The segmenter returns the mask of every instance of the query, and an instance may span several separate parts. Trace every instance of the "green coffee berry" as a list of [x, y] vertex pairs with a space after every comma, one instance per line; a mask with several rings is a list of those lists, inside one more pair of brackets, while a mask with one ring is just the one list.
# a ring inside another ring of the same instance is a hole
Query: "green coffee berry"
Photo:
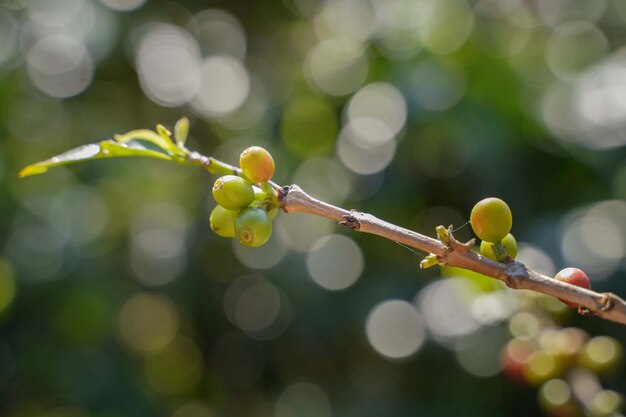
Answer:
[[240, 166], [245, 176], [253, 182], [258, 183], [269, 181], [272, 177], [275, 169], [274, 161], [270, 153], [262, 147], [257, 146], [253, 146], [246, 149], [241, 153], [239, 161]]
[[236, 236], [238, 240], [242, 245], [252, 247], [257, 247], [262, 245], [268, 241], [272, 233], [272, 222], [266, 210], [259, 207], [248, 207], [240, 212], [235, 223]]
[[[504, 238], [500, 243], [504, 246], [504, 250], [509, 257], [514, 260], [517, 254], [518, 247], [516, 240], [513, 235], [509, 233]], [[490, 259], [497, 261], [499, 260], [494, 251], [494, 243], [482, 241], [480, 245], [480, 254]]]
[[254, 192], [251, 184], [242, 178], [232, 175], [225, 175], [225, 176], [218, 178], [214, 184], [212, 192], [215, 199], [218, 204], [228, 210], [238, 211], [250, 205], [254, 198]]
[[219, 205], [217, 205], [210, 214], [210, 228], [218, 235], [225, 238], [231, 238], [235, 237], [235, 225], [236, 219], [239, 213], [238, 211], [234, 211], [228, 210]]
[[471, 212], [470, 221], [472, 228], [477, 236], [482, 240], [490, 242], [499, 242], [509, 233], [512, 227], [512, 213], [508, 206], [503, 200], [496, 198], [487, 198], [476, 203]]

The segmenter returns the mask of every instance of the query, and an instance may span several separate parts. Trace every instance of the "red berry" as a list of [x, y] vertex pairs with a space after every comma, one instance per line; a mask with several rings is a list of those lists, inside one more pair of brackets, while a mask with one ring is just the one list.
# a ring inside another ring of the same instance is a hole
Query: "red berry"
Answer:
[[[568, 267], [562, 270], [553, 277], [557, 280], [588, 289], [591, 289], [591, 284], [589, 279], [585, 272], [577, 268]], [[559, 298], [559, 300], [569, 306], [574, 308], [578, 307], [578, 304], [573, 303]]]

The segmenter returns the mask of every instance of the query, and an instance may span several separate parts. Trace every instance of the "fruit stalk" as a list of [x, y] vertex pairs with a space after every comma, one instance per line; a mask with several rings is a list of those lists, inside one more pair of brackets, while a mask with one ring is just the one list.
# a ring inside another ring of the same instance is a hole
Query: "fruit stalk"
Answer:
[[[174, 161], [185, 164], [183, 165], [199, 166], [214, 174], [229, 175], [234, 175], [245, 178], [241, 169], [212, 157], [205, 156], [197, 152], [191, 152], [184, 161]], [[281, 190], [281, 186], [272, 181], [267, 181], [267, 184], [275, 191]]]
[[441, 264], [468, 269], [502, 281], [510, 288], [531, 290], [553, 296], [587, 308], [591, 314], [617, 323], [626, 324], [626, 301], [611, 293], [601, 293], [556, 280], [525, 267], [521, 262], [505, 264], [494, 261], [469, 250], [474, 242], [463, 243], [456, 241], [450, 232], [450, 244], [401, 227], [377, 218], [373, 215], [356, 211], [350, 211], [313, 198], [296, 185], [281, 187], [278, 195], [281, 207], [285, 213], [299, 212], [327, 218], [356, 231], [377, 235], [436, 256]]

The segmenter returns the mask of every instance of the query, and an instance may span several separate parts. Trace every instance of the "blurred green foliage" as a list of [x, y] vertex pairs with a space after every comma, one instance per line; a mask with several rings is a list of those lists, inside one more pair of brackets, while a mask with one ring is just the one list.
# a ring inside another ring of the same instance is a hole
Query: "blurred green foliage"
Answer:
[[[212, 234], [208, 225], [213, 177], [200, 170], [152, 159], [114, 159], [52, 169], [45, 175], [19, 180], [16, 173], [25, 165], [120, 133], [164, 123], [170, 130], [183, 114], [190, 117], [189, 148], [233, 164], [248, 145], [264, 146], [274, 154], [278, 184], [298, 183], [310, 194], [347, 208], [357, 208], [434, 237], [436, 225], [464, 226], [475, 202], [490, 195], [505, 199], [513, 211], [513, 231], [520, 244], [519, 258], [548, 275], [568, 265], [586, 270], [596, 290], [626, 294], [626, 152], [626, 61], [624, 49], [626, 8], [619, 0], [480, 0], [286, 0], [282, 1], [4, 0], [0, 10], [0, 415], [13, 417], [268, 416], [284, 417], [413, 416], [617, 415], [626, 385], [621, 357], [626, 330], [617, 324], [579, 316], [552, 299], [508, 290], [484, 277], [451, 268], [419, 271], [420, 256], [382, 239], [350, 233], [323, 219], [279, 213], [273, 238], [261, 249], [246, 248]], [[502, 369], [509, 353], [525, 370]], [[579, 350], [565, 351], [558, 340], [570, 341]], [[458, 238], [472, 237], [467, 225], [456, 232]], [[561, 328], [577, 325], [584, 333]]]

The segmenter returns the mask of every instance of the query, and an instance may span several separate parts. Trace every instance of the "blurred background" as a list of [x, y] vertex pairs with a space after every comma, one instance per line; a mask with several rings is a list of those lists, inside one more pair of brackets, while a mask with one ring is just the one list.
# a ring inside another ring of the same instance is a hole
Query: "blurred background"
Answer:
[[[346, 208], [356, 208], [433, 237], [436, 224], [464, 226], [474, 203], [487, 196], [500, 196], [512, 207], [520, 260], [550, 276], [567, 265], [585, 269], [595, 289], [626, 295], [626, 3], [618, 0], [286, 0], [280, 1], [2, 0], [0, 14], [0, 415], [12, 417], [181, 417], [524, 416], [620, 416], [626, 381], [621, 359], [626, 327], [594, 318], [580, 317], [553, 298], [503, 288], [493, 280], [456, 269], [417, 269], [421, 256], [380, 237], [352, 233], [324, 219], [281, 213], [275, 221], [273, 238], [262, 248], [250, 249], [211, 233], [207, 218], [215, 204], [210, 193], [214, 175], [157, 160], [129, 159], [98, 161], [54, 169], [45, 175], [18, 180], [17, 173], [22, 166], [112, 135], [161, 123], [171, 127], [183, 114], [191, 118], [190, 148], [235, 164], [242, 149], [254, 144], [269, 148], [277, 162], [276, 183], [297, 183], [313, 195]], [[472, 237], [467, 225], [456, 232], [461, 239]]]

